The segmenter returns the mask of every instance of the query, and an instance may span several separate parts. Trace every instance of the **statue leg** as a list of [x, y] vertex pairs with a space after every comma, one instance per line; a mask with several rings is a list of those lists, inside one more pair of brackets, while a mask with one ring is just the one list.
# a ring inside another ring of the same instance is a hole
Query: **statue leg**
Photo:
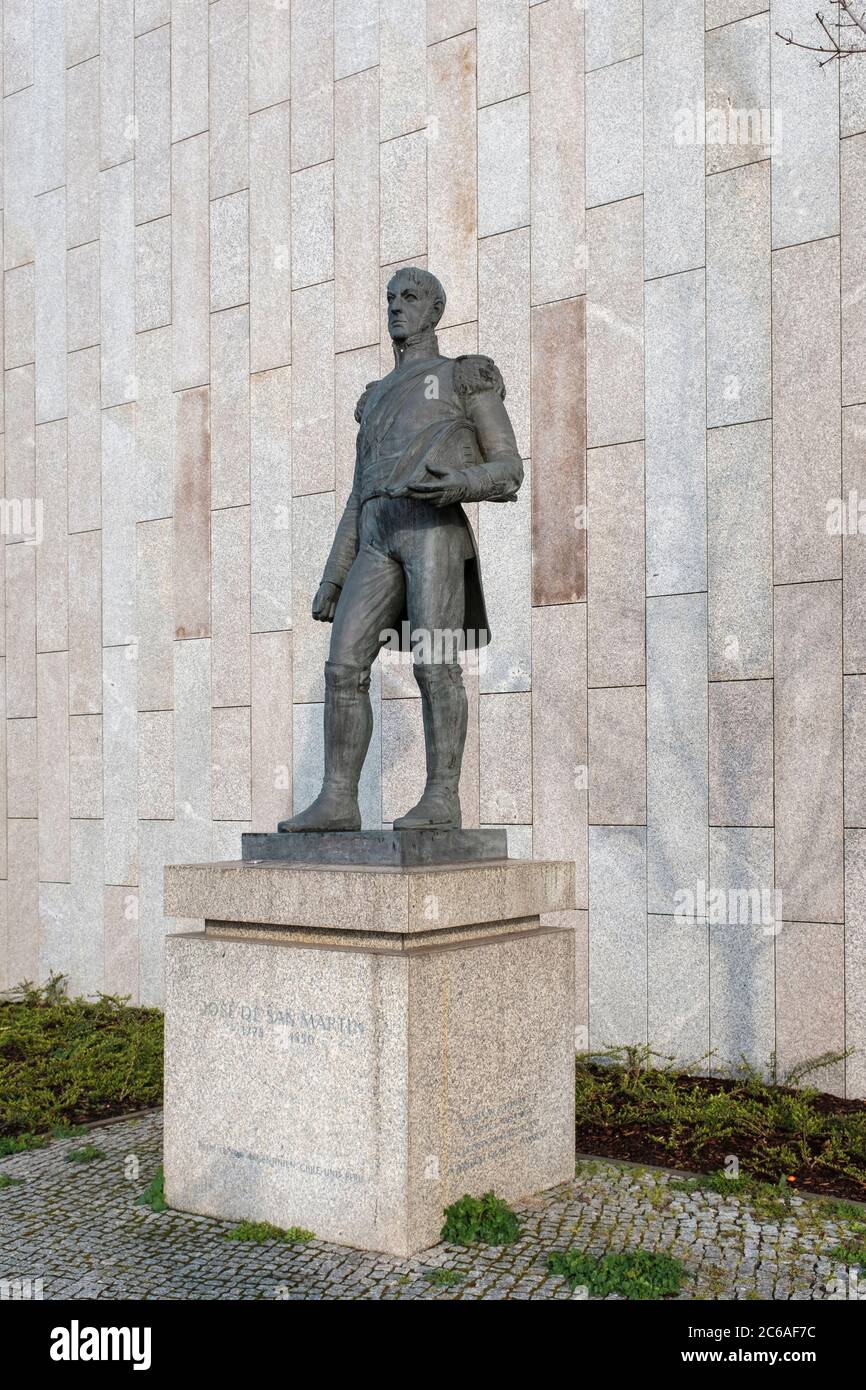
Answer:
[[325, 666], [324, 739], [324, 777], [321, 792], [307, 809], [278, 824], [279, 831], [330, 830], [359, 830], [361, 825], [357, 788], [372, 733], [373, 721], [369, 692], [371, 665], [383, 641], [383, 632], [398, 620], [403, 602], [404, 586], [401, 566], [379, 552], [363, 546], [353, 565], [337, 604], [328, 662]]
[[426, 759], [426, 787], [420, 800], [409, 812], [393, 821], [394, 829], [457, 828], [462, 824], [458, 790], [467, 726], [467, 702], [462, 669], [457, 659], [464, 619], [465, 593], [466, 526], [459, 508], [451, 507], [439, 509], [415, 503], [414, 524], [402, 554], [406, 573], [408, 615], [413, 635], [422, 634], [421, 645], [416, 649], [414, 674], [421, 693]]

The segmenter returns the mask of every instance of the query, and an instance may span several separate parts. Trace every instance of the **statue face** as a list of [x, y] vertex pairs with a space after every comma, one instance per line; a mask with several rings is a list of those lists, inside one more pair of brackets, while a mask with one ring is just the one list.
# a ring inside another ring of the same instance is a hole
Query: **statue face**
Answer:
[[398, 276], [390, 284], [387, 291], [388, 313], [388, 328], [392, 339], [399, 343], [430, 326], [433, 321], [433, 306], [426, 294], [410, 279]]

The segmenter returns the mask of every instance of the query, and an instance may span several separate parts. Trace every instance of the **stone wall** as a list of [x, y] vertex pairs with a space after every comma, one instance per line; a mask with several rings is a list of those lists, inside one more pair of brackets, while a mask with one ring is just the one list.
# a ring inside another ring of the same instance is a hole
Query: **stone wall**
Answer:
[[[468, 680], [471, 715], [462, 798], [466, 824], [507, 825], [512, 854], [574, 858], [578, 868], [579, 1046], [646, 1042], [676, 1056], [796, 1060], [830, 1049], [859, 1049], [820, 1084], [866, 1093], [866, 541], [828, 529], [828, 501], [866, 492], [866, 58], [826, 67], [774, 37], [776, 29], [813, 37], [812, 1], [689, 0], [594, 2], [540, 0], [69, 0], [63, 26], [58, 0], [7, 0], [3, 6], [6, 672], [2, 971], [9, 983], [62, 970], [76, 989], [162, 998], [164, 862], [237, 857], [242, 829], [265, 829], [316, 791], [321, 761], [322, 669], [328, 634], [308, 613], [352, 471], [356, 396], [391, 365], [381, 299], [394, 265], [428, 264], [447, 286], [444, 352], [490, 352], [500, 365], [528, 478], [517, 505], [473, 507], [495, 644]], [[376, 730], [362, 794], [366, 824], [387, 823], [414, 801], [423, 775], [419, 699], [407, 668], [387, 663], [374, 675]], [[753, 890], [748, 913], [735, 893], [706, 902], [703, 888]]]

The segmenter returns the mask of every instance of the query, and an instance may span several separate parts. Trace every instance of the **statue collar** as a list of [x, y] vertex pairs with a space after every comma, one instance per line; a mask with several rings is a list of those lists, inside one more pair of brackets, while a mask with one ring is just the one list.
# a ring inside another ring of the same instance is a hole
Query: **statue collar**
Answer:
[[425, 361], [439, 356], [438, 338], [434, 329], [430, 328], [410, 336], [398, 345], [392, 340], [392, 345], [396, 371], [404, 366], [417, 361]]

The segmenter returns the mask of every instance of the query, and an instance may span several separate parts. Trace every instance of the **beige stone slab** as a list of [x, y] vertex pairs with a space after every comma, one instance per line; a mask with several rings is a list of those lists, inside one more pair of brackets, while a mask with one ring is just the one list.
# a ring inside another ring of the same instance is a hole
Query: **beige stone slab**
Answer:
[[34, 262], [29, 263], [4, 272], [4, 339], [5, 351], [4, 362], [6, 370], [35, 362], [35, 325]]
[[533, 515], [532, 543], [533, 605], [573, 603], [586, 597], [586, 544], [585, 511], [586, 496], [585, 325], [585, 299], [579, 298], [538, 306], [532, 310], [531, 396], [532, 403]]
[[292, 115], [291, 165], [293, 170], [309, 167], [333, 158], [334, 133], [333, 98], [334, 59], [333, 0], [291, 0], [291, 93]]
[[588, 676], [590, 686], [643, 685], [645, 676], [644, 468], [643, 445], [637, 442], [587, 451], [587, 483], [589, 510], [588, 545]]
[[776, 882], [782, 896], [784, 919], [811, 922], [841, 922], [844, 918], [843, 887], [843, 812], [841, 640], [842, 636], [841, 585], [836, 583], [777, 585], [775, 591], [775, 766]]
[[866, 675], [860, 676], [845, 676], [844, 681], [844, 818], [846, 827], [866, 828]]
[[381, 140], [387, 140], [423, 128], [427, 121], [426, 101], [427, 78], [426, 63], [426, 0], [380, 0], [379, 29], [380, 104]]
[[586, 120], [586, 198], [587, 208], [641, 195], [643, 191], [644, 156], [643, 139], [643, 59], [639, 57], [615, 63], [587, 74], [585, 94]]
[[494, 357], [506, 383], [507, 408], [521, 455], [528, 458], [530, 446], [529, 415], [530, 347], [530, 314], [528, 288], [530, 257], [530, 232], [523, 228], [487, 238], [479, 245], [478, 271], [479, 281], [479, 309], [478, 328], [479, 350]]
[[68, 709], [68, 654], [64, 652], [39, 653], [37, 661], [38, 703], [38, 740], [39, 877], [41, 881], [68, 882], [70, 877], [69, 744]]
[[291, 418], [291, 370], [284, 368], [255, 375], [250, 379], [250, 470], [251, 474], [250, 543], [251, 626], [253, 632], [281, 630], [291, 627], [292, 605], [292, 559], [290, 546], [292, 497]]
[[4, 268], [8, 269], [34, 260], [34, 167], [35, 143], [33, 117], [34, 90], [31, 85], [11, 94], [4, 101], [5, 154], [3, 172], [4, 219]]
[[379, 96], [378, 69], [370, 68], [335, 84], [335, 115], [334, 206], [335, 352], [340, 352], [378, 341], [379, 303]]
[[478, 107], [500, 102], [529, 90], [529, 36], [527, 7], [522, 0], [477, 0], [478, 82]]
[[[98, 344], [100, 336], [99, 303], [99, 241], [94, 241], [68, 250], [66, 271], [67, 283], [66, 309], [67, 315], [67, 346], [70, 353]], [[69, 360], [67, 366], [67, 412], [70, 407]]]
[[[842, 925], [805, 922], [783, 922], [776, 938], [776, 1055], [782, 1079], [794, 1068], [827, 1053], [841, 1054], [845, 1049], [845, 1023], [838, 1004], [844, 995], [845, 969], [845, 930]], [[845, 1095], [845, 1061], [840, 1061], [804, 1076], [802, 1083], [836, 1095]]]
[[67, 224], [67, 245], [76, 246], [99, 238], [99, 172], [100, 162], [99, 139], [99, 57], [71, 66], [67, 73], [66, 150]]
[[473, 322], [477, 315], [477, 288], [476, 133], [475, 32], [459, 35], [428, 47], [428, 123], [435, 135], [428, 143], [428, 253], [431, 266], [446, 287], [448, 299], [441, 326]]
[[37, 495], [42, 501], [42, 539], [37, 546], [36, 583], [37, 651], [60, 651], [68, 648], [68, 560], [66, 451], [67, 423], [65, 418], [36, 426], [36, 473]]
[[136, 320], [135, 285], [135, 239], [133, 161], [127, 162], [102, 171], [100, 175], [100, 319], [101, 407], [120, 405], [135, 399], [135, 342]]
[[25, 980], [33, 981], [40, 978], [40, 963], [41, 927], [39, 909], [38, 868], [38, 823], [36, 819], [9, 820], [7, 829], [9, 873], [7, 895], [7, 970], [8, 978], [13, 987]]
[[771, 414], [771, 268], [770, 245], [770, 167], [766, 161], [722, 173], [707, 180], [707, 263], [706, 282], [707, 304], [707, 417], [709, 427], [765, 418]]
[[[136, 228], [136, 326], [139, 334], [168, 325], [171, 317], [171, 239], [170, 218], [166, 217], [145, 224]], [[140, 339], [136, 338], [137, 354]]]
[[68, 542], [69, 582], [69, 705], [71, 714], [95, 714], [102, 709], [102, 559], [100, 530], [70, 534]]
[[70, 814], [72, 818], [101, 819], [104, 813], [103, 784], [102, 716], [97, 714], [85, 715], [71, 715], [69, 722], [70, 796]]
[[99, 53], [99, 0], [82, 0], [79, 4], [71, 8], [66, 17], [66, 64], [70, 68]]
[[371, 346], [337, 354], [334, 360], [334, 412], [335, 502], [338, 509], [343, 509], [353, 483], [358, 425], [354, 418], [356, 405], [367, 385], [379, 378], [379, 347], [377, 342]]
[[533, 815], [533, 853], [544, 857], [568, 859], [575, 863], [577, 907], [587, 906], [587, 779], [586, 672], [586, 614], [585, 605], [550, 605], [533, 610], [532, 765]]
[[[532, 302], [536, 304], [582, 293], [585, 287], [584, 150], [583, 11], [569, 0], [547, 0], [546, 4], [534, 7], [530, 11], [531, 115], [531, 142]], [[563, 165], [570, 170], [569, 178], [562, 178]]]
[[493, 865], [401, 871], [325, 866], [288, 867], [278, 863], [229, 862], [199, 865], [167, 864], [165, 874], [165, 912], [172, 917], [350, 929], [395, 933], [411, 933], [536, 915], [540, 912], [567, 910], [574, 907], [574, 867], [572, 862], [511, 860]]
[[709, 687], [709, 819], [712, 826], [771, 826], [774, 819], [773, 792], [773, 684], [771, 680], [711, 681]]
[[862, 529], [865, 525], [862, 504], [866, 497], [866, 405], [842, 409], [842, 499], [845, 504], [846, 533], [842, 541], [843, 567], [843, 647], [845, 672], [866, 672], [866, 548]]
[[131, 403], [102, 411], [102, 489], [103, 505], [102, 528], [102, 637], [105, 647], [134, 643], [137, 631], [135, 531], [135, 493], [128, 483], [134, 472], [135, 448], [135, 405]]
[[771, 102], [770, 81], [771, 25], [765, 12], [711, 31], [706, 37], [706, 167], [709, 174], [770, 157], [771, 149]]
[[68, 361], [68, 450], [67, 462], [69, 521], [69, 532], [89, 531], [101, 526], [101, 415], [99, 390], [100, 354], [97, 346], [82, 351], [70, 353]]
[[420, 130], [383, 142], [379, 148], [379, 172], [380, 262], [385, 264], [426, 254], [427, 236], [427, 132]]
[[181, 142], [208, 129], [208, 105], [208, 31], [209, 17], [207, 0], [171, 0], [171, 70], [172, 142]]
[[245, 189], [213, 200], [210, 204], [210, 309], [216, 311], [247, 303], [249, 298], [249, 192]]
[[202, 387], [175, 395], [175, 491], [174, 514], [174, 634], [176, 638], [209, 636], [211, 623], [210, 600], [210, 432], [209, 388]]
[[251, 813], [251, 797], [250, 708], [246, 706], [231, 708], [214, 708], [212, 715], [213, 777], [213, 797], [212, 804], [214, 820], [237, 821], [249, 821]]
[[529, 467], [525, 465], [524, 482], [514, 507], [506, 507], [493, 503], [483, 503], [479, 506], [478, 539], [483, 561], [486, 611], [493, 636], [492, 642], [477, 652], [480, 688], [485, 693], [503, 693], [530, 689], [531, 682], [531, 479]]
[[705, 178], [705, 151], [702, 136], [705, 107], [705, 55], [704, 0], [681, 0], [676, 4], [656, 5], [644, 30], [644, 142], [645, 268], [647, 277], [659, 277], [693, 269], [704, 264]]
[[313, 620], [311, 610], [312, 600], [318, 588], [333, 538], [335, 523], [333, 493], [324, 493], [296, 499], [293, 509], [294, 590], [293, 594], [295, 646], [294, 655], [294, 701], [304, 703], [324, 699], [324, 667], [330, 639], [331, 626]]
[[[6, 496], [21, 501], [21, 521], [16, 523], [13, 516], [12, 526], [17, 525], [17, 534], [35, 541], [38, 517], [35, 505], [35, 435], [34, 412], [34, 366], [27, 364], [5, 373], [5, 484]], [[26, 512], [24, 503], [30, 499]]]
[[139, 712], [137, 735], [138, 767], [138, 818], [144, 820], [173, 820], [175, 802], [174, 781], [173, 715], [171, 710]]
[[[210, 670], [210, 639], [179, 642], [174, 643], [175, 677], [175, 748], [182, 751], [182, 756], [176, 756], [175, 777], [175, 839], [172, 854], [205, 858], [211, 851], [212, 760]], [[161, 912], [161, 881], [160, 877], [160, 916]]]
[[249, 86], [250, 110], [255, 111], [289, 100], [291, 82], [291, 5], [275, 5], [269, 0], [249, 0]]
[[103, 917], [104, 923], [104, 987], [107, 993], [130, 997], [131, 1005], [139, 1002], [138, 898], [136, 890], [124, 887], [109, 886], [104, 889]]
[[846, 900], [845, 953], [845, 1044], [854, 1054], [846, 1059], [846, 1082], [848, 1097], [866, 1097], [866, 831], [852, 830], [845, 834], [845, 878]]
[[251, 641], [251, 665], [252, 677], [250, 718], [251, 738], [251, 818], [253, 831], [272, 831], [276, 825], [291, 809], [292, 725], [292, 634], [288, 632], [263, 632], [253, 634]]
[[211, 520], [212, 590], [212, 699], [214, 707], [249, 705], [250, 698], [250, 519], [248, 506], [213, 511]]
[[643, 271], [643, 207], [641, 198], [628, 198], [588, 211], [586, 221], [587, 255], [587, 435], [589, 447], [642, 439], [644, 431], [643, 352], [644, 314]]
[[645, 687], [636, 686], [588, 690], [589, 802], [589, 824], [624, 825], [646, 825], [646, 728]]
[[773, 603], [772, 536], [773, 502], [771, 421], [762, 421], [708, 431], [707, 439], [708, 545], [708, 639], [710, 679], [734, 679], [772, 676], [773, 670]]
[[249, 311], [246, 304], [212, 315], [211, 326], [210, 447], [211, 471], [211, 506], [215, 508], [244, 506], [250, 501], [249, 348]]
[[249, 0], [218, 0], [210, 8], [209, 41], [210, 196], [216, 198], [249, 187], [249, 170], [248, 113], [249, 109], [248, 50]]
[[623, 4], [613, 7], [605, 4], [603, 0], [587, 0], [585, 8], [586, 40], [586, 65], [587, 71], [635, 56], [641, 52], [643, 40], [643, 7], [639, 0], [623, 0]]
[[7, 717], [36, 717], [36, 546], [25, 543], [6, 546], [6, 652], [7, 658], [6, 677]]
[[773, 252], [773, 445], [774, 467], [774, 573], [777, 584], [839, 578], [841, 574], [840, 540], [827, 532], [827, 501], [838, 495], [840, 467], [840, 388], [839, 249], [836, 240], [826, 239]]
[[169, 215], [171, 207], [171, 29], [166, 23], [140, 34], [135, 43], [135, 112], [137, 128], [135, 152], [135, 219], [138, 224]]
[[173, 328], [172, 351], [172, 384], [175, 391], [202, 385], [209, 380], [209, 206], [208, 159], [209, 141], [206, 133], [172, 145], [172, 318]]
[[866, 271], [856, 249], [866, 241], [866, 133], [841, 141], [841, 316], [842, 338], [842, 403], [863, 403], [866, 399]]
[[136, 666], [133, 647], [106, 647], [103, 654], [104, 676], [103, 749], [104, 763], [104, 884], [134, 885], [138, 882], [139, 854], [137, 808], [138, 778], [136, 685]]
[[[805, 49], [789, 48], [783, 62], [775, 39], [772, 52], [772, 97], [775, 119], [772, 150], [773, 247], [789, 246], [839, 234], [839, 70], [843, 64], [834, 62], [823, 69]], [[771, 15], [773, 32], [794, 32], [803, 20], [798, 0], [774, 0]]]
[[476, 0], [427, 0], [426, 30], [428, 44], [438, 44], [449, 37], [461, 34], [474, 28], [477, 22], [477, 13]]
[[101, 0], [100, 9], [100, 149], [102, 170], [133, 160], [136, 150], [134, 131], [134, 89], [135, 83], [133, 6], [126, 0]]
[[519, 95], [478, 110], [478, 236], [482, 238], [530, 225], [530, 107], [528, 95]]
[[250, 370], [255, 373], [287, 364], [291, 358], [291, 323], [289, 295], [291, 275], [291, 189], [289, 167], [290, 111], [288, 103], [281, 103], [251, 115], [250, 124], [249, 255], [250, 335]]
[[292, 298], [293, 373], [292, 380], [292, 452], [294, 463], [293, 480], [294, 494], [323, 493], [334, 488], [333, 424], [334, 412], [334, 364], [333, 341], [334, 285], [330, 282], [294, 292]]
[[138, 333], [136, 337], [136, 369], [138, 393], [136, 408], [137, 521], [166, 519], [172, 515], [174, 504], [174, 446], [175, 400], [171, 387], [171, 347], [172, 327], [168, 325], [150, 331]]
[[378, 0], [335, 0], [334, 13], [335, 32], [334, 71], [335, 79], [339, 80], [351, 74], [374, 68], [378, 62], [379, 46], [378, 41], [379, 7]]
[[6, 721], [5, 735], [6, 755], [6, 813], [9, 818], [22, 819], [36, 818], [38, 814], [37, 718], [15, 718]]
[[171, 710], [173, 703], [173, 667], [172, 646], [174, 635], [173, 594], [173, 521], [170, 516], [160, 520], [138, 523], [137, 528], [138, 666], [137, 694], [139, 710]]
[[527, 692], [483, 693], [480, 702], [480, 820], [485, 823], [510, 824], [528, 824], [532, 819], [532, 788], [530, 774], [532, 750], [531, 693]]

